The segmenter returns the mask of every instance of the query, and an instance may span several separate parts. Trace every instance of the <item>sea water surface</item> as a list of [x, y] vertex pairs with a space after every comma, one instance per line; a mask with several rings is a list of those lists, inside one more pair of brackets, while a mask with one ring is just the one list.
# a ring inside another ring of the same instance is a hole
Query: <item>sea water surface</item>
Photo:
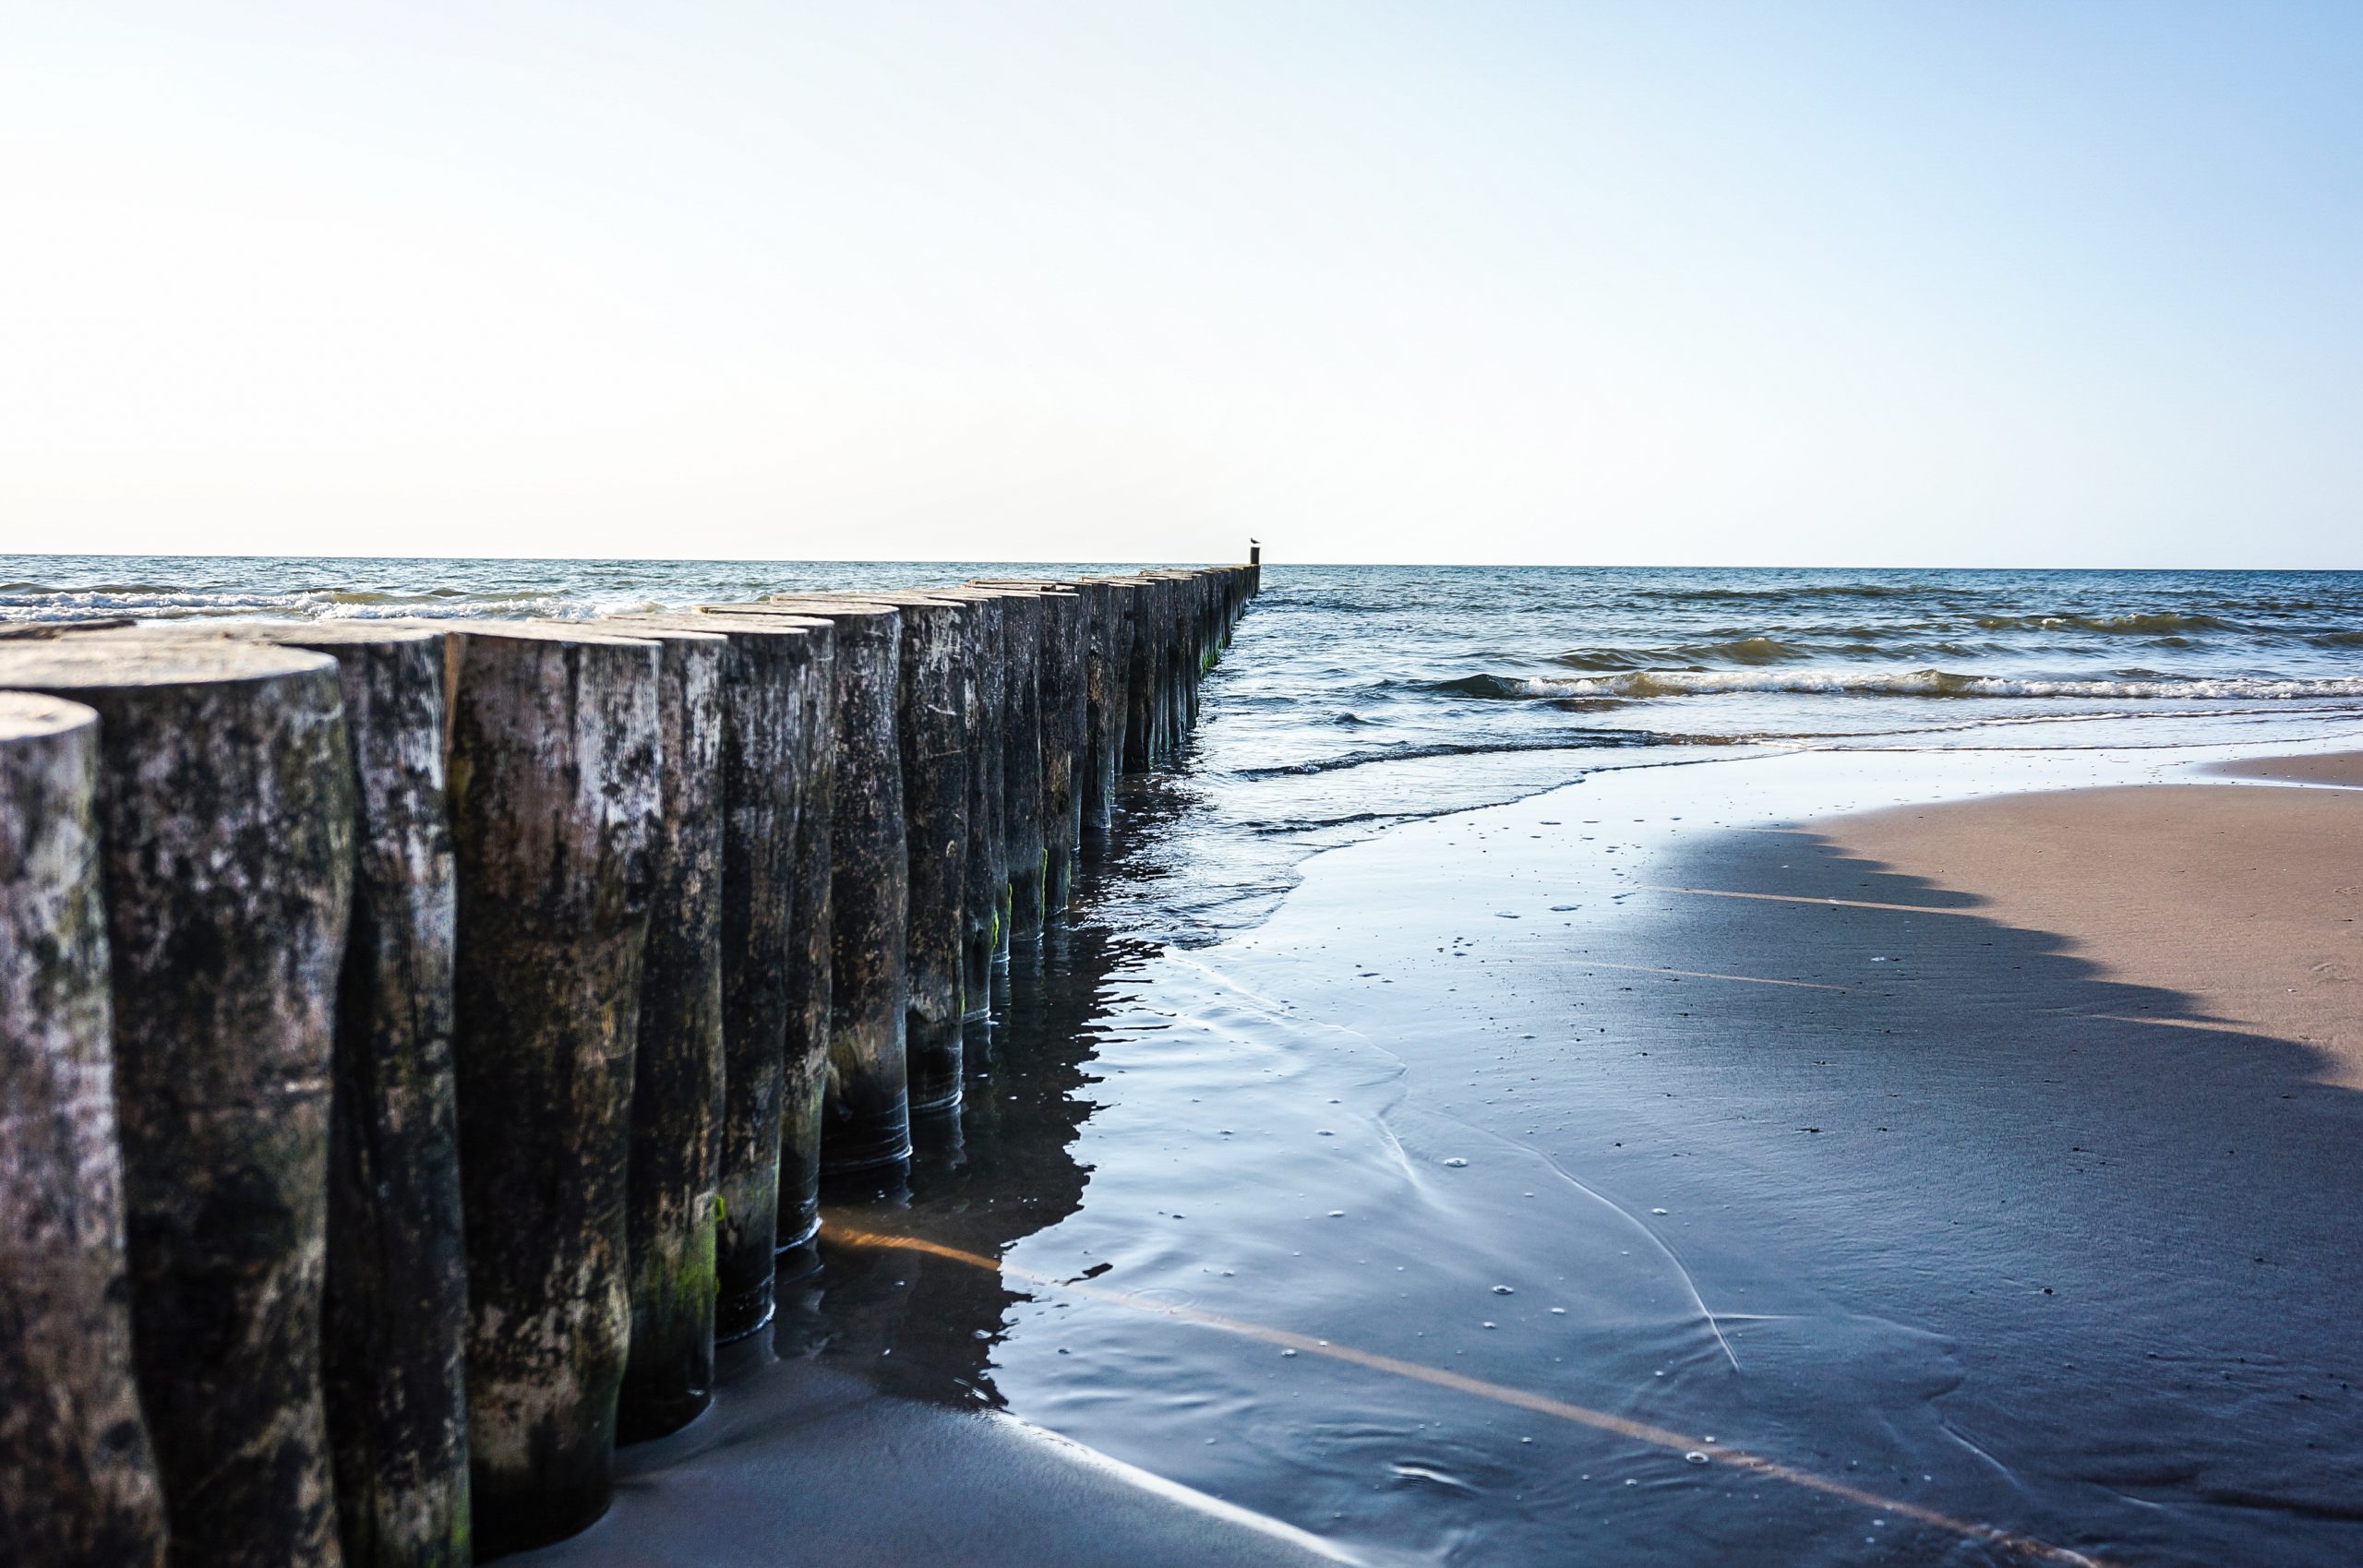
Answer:
[[[1134, 914], [1160, 936], [1193, 941], [1266, 907], [1307, 851], [1349, 841], [1387, 821], [1514, 797], [1604, 766], [1649, 765], [1737, 751], [1827, 748], [2017, 749], [2191, 744], [2317, 735], [2363, 715], [2363, 573], [1274, 566], [1253, 611], [1253, 651], [1215, 677], [1218, 698], [1172, 791], [1182, 836]], [[919, 586], [1013, 570], [1011, 564], [0, 556], [0, 622], [42, 619], [595, 616], [815, 588]], [[1049, 575], [1136, 569], [1135, 566], [1072, 562], [1026, 565]]]
[[[2363, 574], [1349, 568], [1276, 565], [1207, 686], [1201, 726], [1175, 767], [1131, 784], [1069, 921], [1014, 960], [1010, 1002], [976, 1038], [963, 1116], [929, 1128], [906, 1184], [833, 1193], [830, 1240], [784, 1296], [777, 1351], [828, 1359], [901, 1394], [1003, 1410], [1383, 1562], [2006, 1562], [2061, 1542], [2096, 1561], [2330, 1562], [2362, 1542], [2363, 1500], [2337, 1478], [2358, 1430], [2339, 1367], [2249, 1360], [2236, 1323], [2177, 1340], [2233, 1404], [2159, 1405], [2135, 1374], [2099, 1400], [2067, 1370], [1997, 1375], [1994, 1362], [2101, 1360], [2108, 1347], [2015, 1325], [2041, 1282], [1989, 1279], [1963, 1232], [1911, 1233], [1905, 1206], [1816, 1186], [1764, 1132], [1797, 1104], [1748, 1098], [1757, 1064], [1692, 1016], [1841, 1046], [1849, 1015], [1717, 1014], [1665, 920], [1625, 900], [1726, 833], [1891, 801], [2167, 776], [2189, 762], [2255, 750], [2363, 745]], [[1007, 565], [0, 559], [0, 616], [582, 615], [802, 588], [944, 582]], [[2126, 1342], [2153, 1332], [2156, 1293], [2125, 1288]], [[1982, 1319], [1940, 1305], [1983, 1293], [2008, 1299]], [[659, 1473], [673, 1451], [658, 1443], [631, 1463]]]

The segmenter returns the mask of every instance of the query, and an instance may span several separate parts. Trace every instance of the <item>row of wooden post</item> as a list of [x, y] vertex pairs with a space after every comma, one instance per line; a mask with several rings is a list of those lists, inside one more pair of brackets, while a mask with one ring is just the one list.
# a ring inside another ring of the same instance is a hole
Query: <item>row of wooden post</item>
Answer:
[[1196, 714], [1199, 683], [1260, 582], [1253, 566], [872, 594], [814, 594], [588, 623], [270, 623], [221, 629], [31, 628], [0, 640], [0, 1563], [55, 1568], [443, 1568], [562, 1538], [606, 1510], [615, 1444], [678, 1430], [710, 1402], [716, 1344], [769, 1322], [776, 1257], [817, 1234], [821, 1177], [906, 1161], [913, 1121], [958, 1108], [965, 1031], [989, 1009], [996, 969], [1070, 904], [1078, 857], [1109, 829], [1119, 779], [1170, 757]]

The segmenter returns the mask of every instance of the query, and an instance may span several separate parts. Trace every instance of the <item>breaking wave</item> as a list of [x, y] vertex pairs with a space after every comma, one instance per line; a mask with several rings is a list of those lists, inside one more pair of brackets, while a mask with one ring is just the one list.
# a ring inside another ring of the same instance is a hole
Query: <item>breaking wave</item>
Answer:
[[2178, 700], [2279, 700], [2363, 698], [2363, 676], [2304, 679], [2249, 677], [2045, 678], [1972, 675], [1925, 669], [1903, 674], [1853, 670], [1745, 671], [1655, 670], [1583, 677], [1525, 677], [1480, 675], [1435, 683], [1433, 689], [1466, 696], [1505, 700], [1589, 698], [1639, 700], [1746, 692], [1863, 696]]
[[1942, 593], [1943, 590], [1929, 584], [1884, 584], [1840, 583], [1753, 588], [1711, 587], [1670, 589], [1642, 589], [1635, 592], [1637, 598], [1698, 602], [1746, 601], [1751, 602], [1804, 601], [1832, 599], [1891, 600]]

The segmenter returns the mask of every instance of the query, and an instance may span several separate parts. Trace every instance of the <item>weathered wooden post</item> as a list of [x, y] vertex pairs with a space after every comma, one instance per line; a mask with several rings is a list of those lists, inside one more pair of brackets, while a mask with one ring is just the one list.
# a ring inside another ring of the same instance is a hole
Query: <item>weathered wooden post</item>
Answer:
[[1198, 589], [1202, 581], [1196, 573], [1177, 571], [1167, 574], [1176, 592], [1176, 628], [1175, 632], [1177, 713], [1176, 749], [1194, 727], [1197, 711], [1196, 688], [1204, 666], [1198, 635]]
[[1042, 686], [1045, 784], [1044, 814], [1046, 915], [1063, 915], [1072, 904], [1076, 860], [1081, 849], [1088, 714], [1089, 603], [1084, 592], [1070, 585], [1045, 592], [1046, 626]]
[[896, 730], [901, 762], [909, 883], [906, 976], [906, 1052], [910, 1112], [915, 1116], [954, 1110], [961, 1101], [964, 1004], [962, 910], [968, 844], [969, 776], [969, 694], [975, 653], [971, 641], [981, 613], [973, 604], [932, 593], [887, 592], [874, 596], [901, 614]]
[[1161, 760], [1163, 741], [1163, 712], [1161, 699], [1164, 671], [1160, 628], [1160, 585], [1144, 574], [1119, 580], [1133, 586], [1130, 606], [1131, 645], [1126, 666], [1127, 723], [1123, 766], [1126, 772], [1146, 772]]
[[0, 692], [0, 1562], [63, 1568], [163, 1568], [165, 1508], [134, 1382], [124, 1227], [122, 1159], [117, 1140], [104, 906], [101, 895], [96, 796], [100, 743], [96, 712], [79, 704], [35, 695]]
[[[722, 1337], [741, 1338], [762, 1327], [773, 1315], [774, 1256], [810, 1244], [819, 1227], [818, 1186], [833, 989], [832, 834], [836, 769], [834, 623], [775, 609], [721, 606], [692, 618], [725, 629], [742, 656], [746, 719], [732, 745], [731, 869], [726, 871], [726, 967], [731, 978], [722, 1259]], [[766, 1058], [764, 1041], [779, 1042]]]
[[626, 1204], [634, 1059], [661, 789], [660, 650], [655, 643], [584, 627], [474, 621], [451, 635], [451, 806], [458, 875], [456, 1056], [471, 1305], [468, 1378], [474, 1531], [479, 1556], [522, 1549], [580, 1531], [609, 1502], [617, 1409], [630, 1335]]
[[[724, 816], [721, 932], [725, 1060], [720, 1158], [717, 1336], [739, 1339], [762, 1328], [772, 1317], [776, 1252], [803, 1243], [817, 1227], [818, 1117], [826, 1051], [827, 825], [814, 801], [815, 687], [832, 682], [833, 624], [808, 616], [693, 615], [612, 620], [620, 630], [650, 624], [719, 633], [730, 642], [724, 666], [725, 722], [720, 770]], [[817, 856], [818, 890], [811, 892], [798, 855]], [[809, 1016], [816, 966], [821, 1015]]]
[[1179, 751], [1194, 720], [1194, 687], [1198, 667], [1193, 628], [1193, 573], [1167, 570], [1151, 574], [1165, 592], [1166, 693], [1166, 756]]
[[453, 1061], [454, 872], [444, 768], [446, 637], [439, 627], [390, 622], [319, 622], [255, 628], [252, 636], [327, 653], [336, 661], [351, 748], [356, 817], [354, 900], [338, 999], [330, 1132], [323, 1374], [345, 1568], [465, 1568], [470, 1543], [465, 1372], [467, 1293]]
[[725, 1083], [723, 931], [726, 684], [728, 640], [715, 629], [641, 621], [616, 628], [662, 645], [658, 711], [663, 772], [660, 818], [652, 839], [652, 888], [634, 1063], [626, 1207], [631, 1330], [618, 1410], [618, 1442], [640, 1442], [677, 1430], [705, 1409], [712, 1399], [717, 1297], [717, 1216]]
[[[1080, 846], [1083, 806], [1082, 790], [1087, 714], [1088, 604], [1073, 585], [1043, 581], [1008, 582], [989, 580], [979, 586], [1015, 588], [1034, 592], [1039, 604], [1040, 627], [1037, 665], [1041, 786], [1041, 918], [1062, 913], [1071, 903], [1075, 856]], [[1020, 935], [1027, 931], [1021, 916]]]
[[1086, 598], [1091, 623], [1086, 671], [1086, 759], [1082, 785], [1082, 827], [1086, 844], [1103, 839], [1112, 827], [1114, 803], [1121, 772], [1126, 704], [1124, 687], [1129, 649], [1126, 602], [1131, 587], [1107, 579], [1087, 579], [1078, 586]]
[[964, 857], [961, 902], [964, 1018], [963, 1074], [981, 1065], [989, 1043], [993, 964], [1001, 941], [1007, 882], [1002, 794], [1004, 754], [1002, 728], [1005, 675], [1002, 595], [989, 590], [960, 587], [928, 591], [967, 606], [971, 616], [966, 717], [968, 781], [967, 843]]
[[73, 698], [100, 712], [99, 802], [135, 1367], [168, 1511], [174, 1562], [246, 1568], [339, 1562], [334, 1494], [319, 1378], [333, 1008], [352, 893], [353, 807], [349, 754], [334, 663], [319, 653], [231, 640], [140, 639], [126, 633], [0, 645], [0, 686]]
[[822, 1108], [822, 1174], [856, 1172], [906, 1162], [910, 1154], [906, 1028], [906, 966], [908, 913], [908, 870], [896, 708], [900, 678], [900, 613], [891, 604], [857, 599], [793, 597], [766, 603], [767, 607], [828, 619], [835, 625], [835, 712], [831, 898], [833, 966], [828, 1076]]
[[1038, 939], [1043, 926], [1046, 844], [1044, 832], [1045, 762], [1042, 743], [1040, 673], [1044, 619], [1041, 591], [1014, 587], [996, 590], [1003, 598], [1004, 660], [1003, 786], [1004, 857], [1011, 889], [1002, 931], [1003, 958], [1011, 942], [1029, 943]]

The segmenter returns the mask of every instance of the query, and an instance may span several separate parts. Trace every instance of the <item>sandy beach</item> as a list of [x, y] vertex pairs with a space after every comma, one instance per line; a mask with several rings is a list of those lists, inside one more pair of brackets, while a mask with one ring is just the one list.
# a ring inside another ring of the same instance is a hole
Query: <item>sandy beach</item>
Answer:
[[[2363, 1089], [2363, 796], [2336, 788], [2254, 789], [2226, 784], [2103, 789], [2007, 797], [1928, 810], [1909, 808], [1815, 825], [1817, 838], [1842, 855], [1973, 899], [1983, 916], [2062, 937], [2062, 952], [2093, 964], [2097, 981], [2173, 994], [2179, 1000], [2153, 1021], [2304, 1045], [2319, 1052], [2321, 1081]], [[2221, 771], [2237, 776], [2321, 785], [2363, 786], [2363, 756], [2345, 754], [2230, 764]]]

